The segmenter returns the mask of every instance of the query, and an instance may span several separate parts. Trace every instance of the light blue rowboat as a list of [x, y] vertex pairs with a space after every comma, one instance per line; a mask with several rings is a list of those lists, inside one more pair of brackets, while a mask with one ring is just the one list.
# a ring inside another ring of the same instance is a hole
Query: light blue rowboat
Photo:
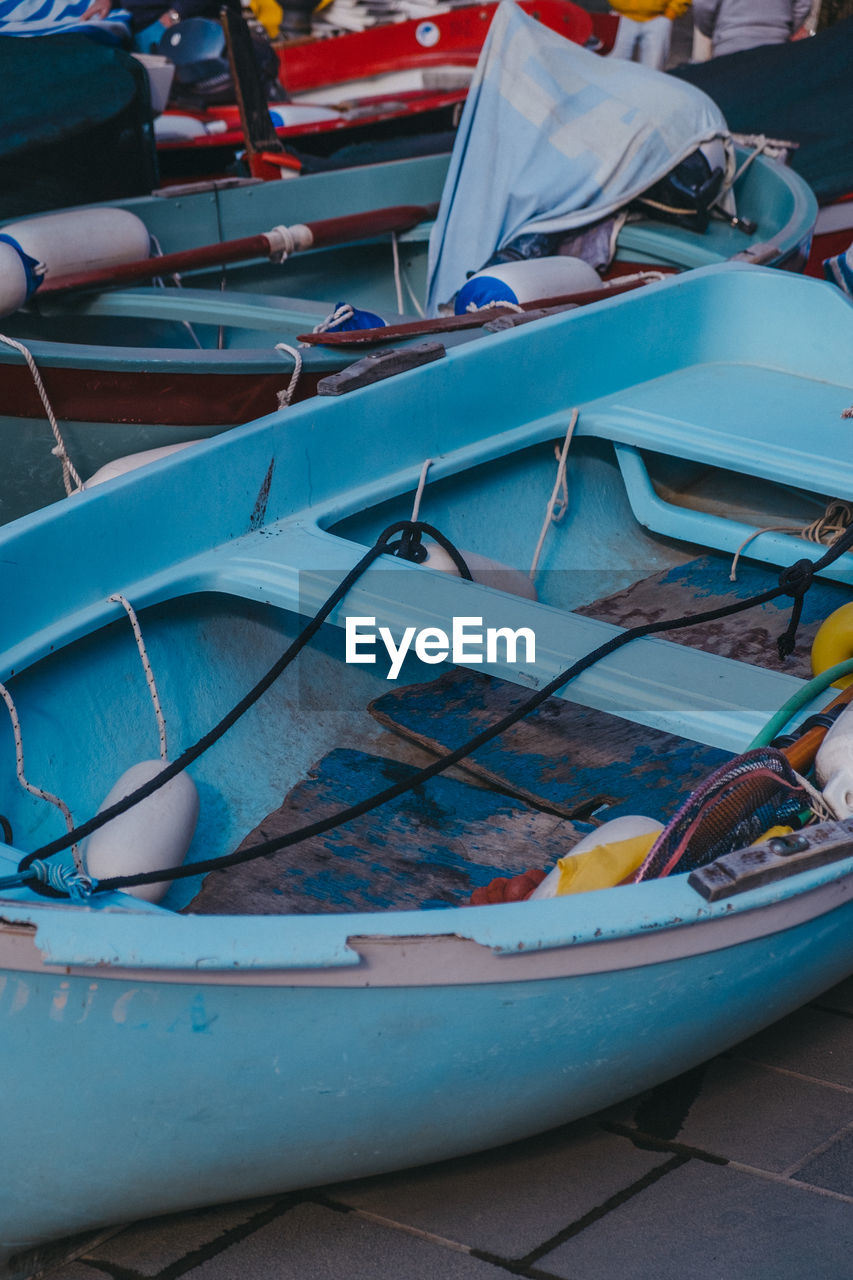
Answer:
[[[183, 275], [181, 287], [139, 286], [74, 297], [36, 298], [30, 308], [0, 321], [0, 332], [27, 346], [44, 380], [70, 461], [84, 482], [106, 463], [124, 455], [204, 437], [276, 409], [279, 393], [291, 392], [294, 401], [314, 393], [318, 379], [357, 359], [358, 350], [315, 347], [301, 351], [302, 370], [291, 390], [298, 336], [325, 322], [341, 301], [393, 321], [415, 319], [425, 296], [429, 222], [394, 237], [384, 236], [297, 255], [280, 266], [261, 261]], [[206, 190], [128, 200], [121, 207], [138, 215], [163, 253], [170, 253], [258, 233], [280, 223], [293, 224], [396, 205], [431, 205], [440, 199], [448, 158], [438, 155], [285, 181], [214, 186]], [[620, 234], [618, 258], [644, 266], [686, 269], [713, 264], [743, 252], [797, 270], [804, 264], [818, 207], [809, 189], [794, 173], [758, 155], [734, 187], [740, 213], [757, 224], [751, 236], [715, 220], [704, 234], [649, 219], [629, 223]], [[0, 522], [64, 496], [62, 471], [52, 452], [57, 443], [21, 351], [0, 344], [0, 452], [17, 460], [0, 475]], [[444, 340], [460, 341], [472, 336], [469, 330]]]
[[[494, 789], [435, 777], [411, 801], [281, 856], [211, 876], [177, 881], [160, 905], [98, 892], [85, 905], [6, 887], [0, 911], [1, 1128], [15, 1160], [0, 1197], [0, 1241], [10, 1274], [25, 1274], [36, 1245], [103, 1224], [428, 1162], [520, 1138], [593, 1111], [682, 1071], [795, 1008], [849, 972], [853, 901], [851, 824], [832, 826], [836, 857], [779, 878], [714, 902], [682, 875], [559, 899], [458, 910], [476, 882], [556, 859], [577, 837], [575, 815], [610, 804], [666, 819], [687, 781], [745, 745], [802, 684], [800, 676], [658, 637], [636, 639], [569, 683], [549, 715], [582, 716], [582, 736], [551, 755], [526, 752], [537, 778], [513, 778], [510, 746], [475, 767]], [[421, 476], [420, 515], [462, 547], [524, 570], [530, 565], [573, 405], [581, 410], [568, 458], [568, 512], [547, 531], [536, 577], [539, 602], [386, 556], [367, 571], [290, 670], [191, 769], [202, 807], [189, 859], [229, 854], [283, 802], [290, 826], [337, 809], [395, 779], [466, 716], [465, 699], [426, 683], [495, 677], [488, 687], [517, 698], [620, 631], [613, 614], [594, 605], [644, 581], [658, 617], [705, 608], [715, 590], [749, 596], [766, 568], [822, 553], [798, 536], [764, 532], [751, 543], [745, 581], [713, 587], [719, 553], [733, 550], [755, 526], [804, 525], [830, 495], [853, 499], [853, 468], [842, 411], [853, 401], [853, 310], [829, 285], [759, 268], [709, 268], [652, 289], [456, 348], [423, 368], [336, 399], [314, 399], [16, 522], [0, 532], [0, 678], [18, 710], [27, 779], [66, 801], [76, 822], [92, 815], [120, 773], [157, 753], [157, 728], [134, 636], [117, 593], [135, 606], [161, 701], [172, 759], [214, 725], [260, 677], [387, 524], [410, 514]], [[435, 666], [409, 657], [396, 684], [381, 664], [345, 664], [344, 617], [374, 618], [399, 638], [405, 625], [449, 627], [451, 615], [536, 633], [536, 663], [513, 660], [502, 646], [486, 665]], [[0, 853], [4, 873], [66, 830], [56, 809], [19, 787], [9, 718], [0, 723], [0, 805], [10, 842]], [[852, 574], [847, 554], [806, 595], [805, 624], [847, 596]], [[227, 896], [253, 868], [260, 900]], [[785, 603], [768, 605], [772, 638], [788, 619]], [[658, 769], [655, 752], [664, 733], [677, 764]], [[609, 725], [610, 763], [599, 753]]]

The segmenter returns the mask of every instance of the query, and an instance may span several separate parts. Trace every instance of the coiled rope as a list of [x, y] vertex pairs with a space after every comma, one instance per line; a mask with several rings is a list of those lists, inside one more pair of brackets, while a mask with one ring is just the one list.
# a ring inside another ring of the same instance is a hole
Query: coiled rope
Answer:
[[739, 545], [734, 554], [729, 576], [730, 581], [735, 582], [739, 560], [746, 547], [761, 534], [769, 532], [779, 532], [795, 536], [818, 545], [832, 545], [845, 531], [853, 519], [853, 505], [840, 499], [832, 499], [827, 504], [823, 513], [807, 526], [769, 526], [756, 529]]

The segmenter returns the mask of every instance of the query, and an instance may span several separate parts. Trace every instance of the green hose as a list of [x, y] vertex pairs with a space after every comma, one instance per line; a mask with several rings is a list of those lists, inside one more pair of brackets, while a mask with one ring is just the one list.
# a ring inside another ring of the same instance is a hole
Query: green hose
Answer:
[[767, 745], [779, 734], [793, 717], [810, 701], [838, 679], [853, 674], [853, 657], [830, 667], [804, 684], [771, 718], [749, 744], [748, 750]]

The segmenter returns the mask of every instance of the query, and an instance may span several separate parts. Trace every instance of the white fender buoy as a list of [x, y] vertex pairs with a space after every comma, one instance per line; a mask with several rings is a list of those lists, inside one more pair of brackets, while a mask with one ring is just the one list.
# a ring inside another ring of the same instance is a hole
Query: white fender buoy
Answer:
[[30, 295], [30, 284], [24, 262], [14, 246], [0, 240], [0, 316], [10, 315], [24, 305]]
[[546, 257], [527, 259], [498, 264], [484, 268], [470, 277], [457, 294], [454, 305], [456, 314], [465, 314], [471, 306], [475, 309], [494, 303], [518, 304], [598, 289], [602, 286], [601, 278], [592, 266], [580, 258], [558, 255]]
[[[529, 900], [554, 897], [560, 894], [560, 882], [566, 871], [571, 872], [572, 867], [564, 867], [564, 863], [580, 865], [579, 860], [594, 849], [612, 849], [618, 861], [630, 867], [632, 863], [640, 864], [651, 846], [652, 840], [663, 828], [663, 824], [657, 820], [640, 815], [627, 815], [607, 821], [584, 837], [561, 858], [536, 888], [528, 896]], [[638, 844], [641, 838], [645, 838], [643, 847]], [[636, 841], [636, 849], [632, 847]]]
[[142, 220], [128, 210], [112, 208], [90, 208], [40, 216], [11, 224], [3, 228], [4, 233], [13, 237], [27, 254], [45, 265], [47, 278], [102, 268], [149, 257], [151, 248], [149, 231]]
[[122, 475], [198, 443], [200, 441], [185, 441], [135, 453], [115, 459], [103, 465], [84, 483], [83, 488], [87, 490], [107, 481]]
[[828, 731], [818, 750], [815, 761], [816, 777], [826, 799], [840, 820], [853, 815], [853, 704], [850, 704], [840, 715]]
[[342, 112], [334, 108], [320, 104], [306, 103], [288, 103], [271, 106], [269, 112], [274, 124], [278, 127], [290, 127], [315, 123], [344, 118]]
[[216, 119], [205, 121], [193, 116], [173, 112], [169, 112], [154, 119], [154, 133], [156, 142], [178, 142], [191, 141], [197, 138], [226, 133], [229, 127], [225, 120]]
[[[460, 555], [467, 565], [474, 581], [508, 593], [532, 600], [537, 600], [537, 594], [534, 584], [524, 572], [474, 552], [460, 550]], [[461, 577], [455, 562], [446, 550], [438, 544], [424, 542], [428, 557], [421, 562], [424, 566]]]
[[[182, 772], [154, 793], [93, 833], [84, 843], [85, 864], [90, 875], [97, 880], [175, 867], [182, 863], [191, 842], [199, 813], [199, 801], [196, 786], [186, 772]], [[110, 807], [154, 777], [166, 767], [166, 762], [159, 759], [139, 762], [127, 770], [114, 785], [99, 808], [99, 813]], [[169, 889], [170, 881], [129, 887], [125, 892], [148, 902], [158, 903]]]
[[206, 136], [207, 132], [204, 122], [196, 117], [174, 113], [170, 113], [159, 116], [154, 122], [154, 134], [156, 142], [183, 141]]

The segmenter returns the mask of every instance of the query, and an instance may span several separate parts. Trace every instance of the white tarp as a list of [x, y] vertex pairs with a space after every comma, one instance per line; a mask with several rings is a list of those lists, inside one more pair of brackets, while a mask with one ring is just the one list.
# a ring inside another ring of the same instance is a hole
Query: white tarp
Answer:
[[[494, 252], [522, 233], [577, 229], [619, 209], [654, 184], [704, 142], [716, 137], [728, 140], [726, 121], [712, 99], [682, 80], [621, 59], [601, 57], [569, 41], [529, 17], [510, 0], [502, 0], [491, 25], [460, 122], [437, 219], [430, 240], [428, 309], [433, 315]], [[734, 165], [733, 149], [727, 145], [730, 181]]]

